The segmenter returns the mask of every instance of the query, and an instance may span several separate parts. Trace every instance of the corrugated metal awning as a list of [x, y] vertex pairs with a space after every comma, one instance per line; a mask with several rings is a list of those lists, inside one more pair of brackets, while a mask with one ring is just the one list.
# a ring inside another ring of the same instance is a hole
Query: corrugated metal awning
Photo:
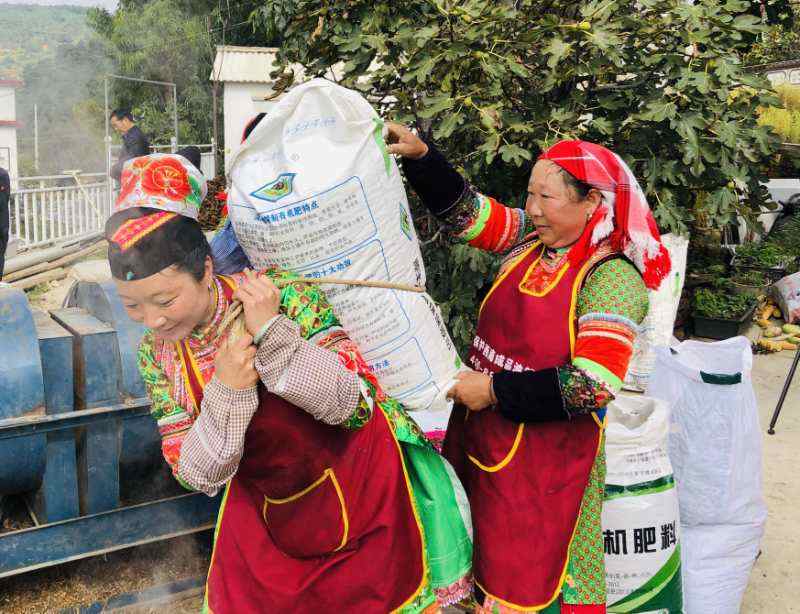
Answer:
[[213, 68], [210, 77], [210, 81], [253, 83], [273, 83], [269, 75], [276, 67], [274, 62], [277, 48], [263, 47], [218, 46]]

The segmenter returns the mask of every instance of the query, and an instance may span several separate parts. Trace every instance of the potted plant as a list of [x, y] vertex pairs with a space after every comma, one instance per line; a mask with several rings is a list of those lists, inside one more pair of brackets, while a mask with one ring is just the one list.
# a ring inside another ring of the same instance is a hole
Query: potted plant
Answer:
[[701, 288], [694, 293], [692, 315], [695, 336], [721, 340], [736, 336], [742, 333], [751, 319], [757, 304], [757, 298], [748, 294], [736, 294], [732, 292], [728, 284], [721, 283], [712, 288]]
[[744, 270], [746, 271], [735, 272], [730, 281], [730, 286], [733, 293], [738, 294], [749, 295], [755, 297], [766, 295], [771, 285], [771, 280], [763, 271], [757, 270]]
[[787, 275], [787, 270], [791, 269], [797, 258], [796, 254], [779, 242], [770, 240], [757, 243], [750, 243], [737, 247], [735, 256], [732, 262], [732, 267], [739, 273], [753, 270], [762, 272], [768, 276], [771, 281], [776, 281]]

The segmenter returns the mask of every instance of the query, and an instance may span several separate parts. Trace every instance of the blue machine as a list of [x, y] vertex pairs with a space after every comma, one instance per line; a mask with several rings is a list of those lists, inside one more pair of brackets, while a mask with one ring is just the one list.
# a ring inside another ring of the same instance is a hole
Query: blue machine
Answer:
[[23, 495], [31, 511], [34, 527], [0, 534], [0, 578], [63, 562], [213, 528], [220, 497], [210, 498], [201, 493], [188, 493], [175, 483], [161, 457], [160, 441], [136, 366], [136, 351], [143, 329], [128, 319], [111, 283], [78, 282], [72, 289], [65, 308], [46, 313], [31, 310], [23, 291], [0, 285], [0, 510], [7, 495]]

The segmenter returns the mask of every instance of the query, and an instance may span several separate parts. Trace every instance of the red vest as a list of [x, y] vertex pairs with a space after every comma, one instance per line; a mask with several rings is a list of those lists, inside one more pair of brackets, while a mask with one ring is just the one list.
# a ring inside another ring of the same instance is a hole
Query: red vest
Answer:
[[[470, 499], [474, 528], [474, 572], [477, 583], [486, 594], [520, 609], [543, 609], [558, 596], [565, 576], [570, 544], [580, 510], [580, 505], [601, 438], [597, 420], [592, 416], [580, 416], [569, 421], [520, 424], [507, 420], [494, 408], [468, 413], [463, 407], [452, 414], [443, 453], [458, 470]], [[530, 369], [535, 370], [565, 365], [571, 360], [577, 326], [575, 313], [577, 294], [586, 275], [597, 259], [577, 269], [565, 263], [551, 286], [537, 295], [524, 284], [527, 274], [535, 269], [544, 248], [536, 243], [501, 274], [483, 304], [469, 362], [477, 370], [487, 372]]]
[[[358, 431], [326, 425], [259, 385], [260, 404], [247, 430], [242, 461], [228, 487], [220, 511], [206, 590], [207, 605], [211, 614], [271, 612], [352, 612], [383, 614], [399, 608], [415, 598], [426, 577], [422, 531], [416, 513], [400, 447], [382, 411], [376, 407], [372, 419]], [[203, 393], [196, 378], [189, 378], [197, 396]]]

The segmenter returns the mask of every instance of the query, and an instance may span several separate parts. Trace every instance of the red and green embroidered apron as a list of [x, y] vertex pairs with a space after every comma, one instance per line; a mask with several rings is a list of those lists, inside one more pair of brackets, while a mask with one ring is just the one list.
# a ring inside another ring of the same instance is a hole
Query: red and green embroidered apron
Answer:
[[[443, 453], [459, 472], [471, 503], [474, 531], [474, 571], [476, 582], [486, 594], [517, 609], [543, 609], [558, 597], [565, 577], [570, 547], [584, 493], [600, 442], [601, 428], [594, 416], [580, 416], [569, 421], [525, 424], [511, 422], [492, 409], [469, 413], [462, 407], [452, 413]], [[535, 370], [564, 365], [571, 361], [576, 329], [575, 310], [578, 290], [592, 262], [578, 269], [565, 263], [550, 286], [537, 295], [525, 285], [526, 275], [535, 268], [544, 248], [537, 243], [510, 265], [497, 281], [482, 305], [475, 341], [469, 358], [470, 366], [484, 372], [521, 368]]]
[[[259, 406], [247, 430], [242, 461], [228, 487], [220, 511], [206, 593], [206, 606], [212, 614], [263, 612], [357, 612], [381, 614], [398, 609], [412, 601], [424, 584], [426, 574], [422, 533], [412, 501], [400, 448], [382, 411], [376, 410], [371, 420], [359, 430], [352, 431], [326, 425], [259, 385]], [[205, 383], [194, 372], [188, 345], [180, 344], [181, 357], [193, 395], [200, 401]]]

